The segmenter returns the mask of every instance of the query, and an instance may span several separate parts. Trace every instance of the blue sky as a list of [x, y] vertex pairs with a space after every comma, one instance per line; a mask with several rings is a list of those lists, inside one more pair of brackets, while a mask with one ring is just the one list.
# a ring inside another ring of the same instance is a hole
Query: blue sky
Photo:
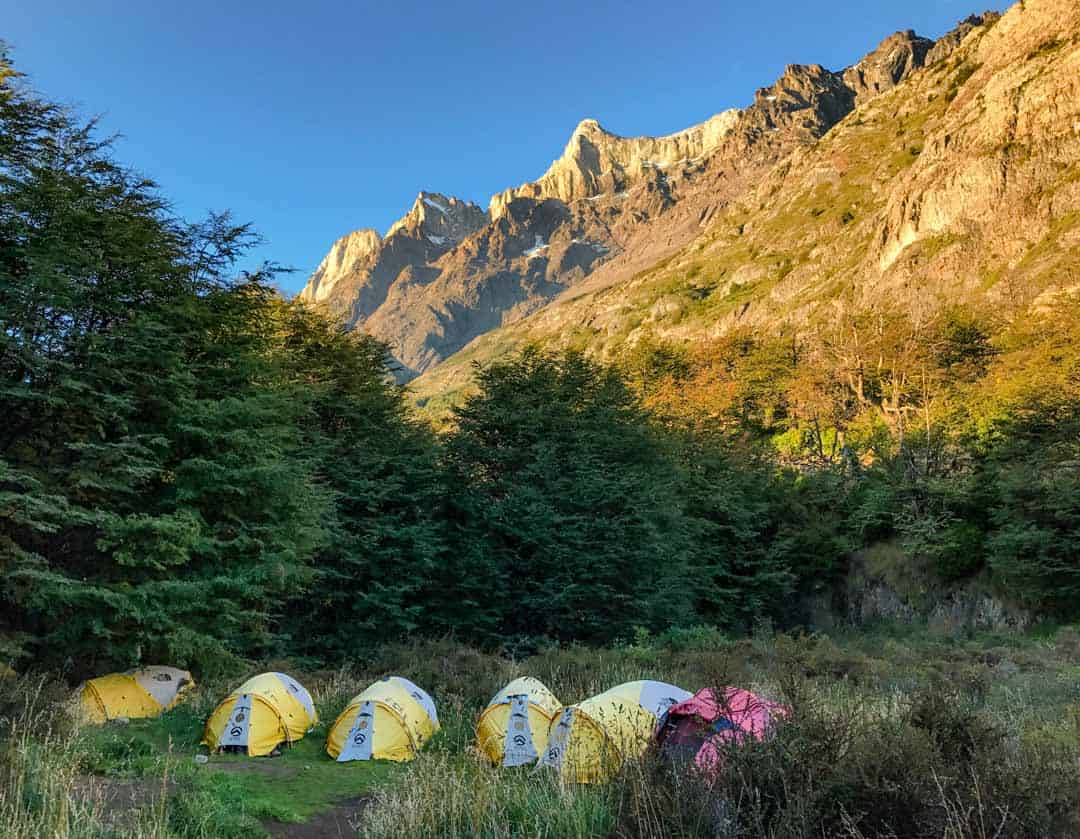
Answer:
[[192, 219], [226, 207], [255, 226], [268, 241], [258, 254], [298, 269], [282, 285], [297, 290], [336, 237], [358, 227], [384, 229], [406, 211], [421, 188], [486, 202], [491, 193], [538, 176], [561, 151], [573, 127], [584, 117], [597, 118], [607, 129], [626, 135], [671, 133], [727, 108], [748, 105], [756, 88], [772, 82], [787, 63], [820, 63], [835, 70], [854, 62], [892, 31], [908, 28], [936, 38], [986, 0], [832, 0], [828, 3], [695, 0], [688, 2], [477, 2], [473, 3], [192, 0], [183, 3], [0, 0], [0, 37], [12, 44], [15, 63], [45, 95], [102, 116], [104, 131], [121, 133], [118, 158], [158, 181], [181, 215]]

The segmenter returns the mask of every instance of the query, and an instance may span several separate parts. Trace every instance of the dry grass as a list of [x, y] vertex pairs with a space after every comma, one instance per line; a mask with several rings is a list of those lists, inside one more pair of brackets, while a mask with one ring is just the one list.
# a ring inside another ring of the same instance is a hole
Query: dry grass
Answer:
[[159, 794], [147, 798], [151, 806], [129, 811], [126, 802], [117, 800], [109, 783], [82, 776], [82, 745], [73, 702], [63, 688], [45, 677], [28, 677], [18, 680], [6, 680], [3, 686], [4, 715], [0, 720], [0, 821], [5, 839], [100, 839], [105, 836], [121, 839], [164, 839], [170, 835], [166, 818], [165, 801], [169, 780], [167, 772], [151, 786], [159, 787]]
[[[720, 777], [711, 785], [666, 765], [653, 755], [626, 765], [614, 783], [600, 787], [561, 786], [545, 772], [492, 770], [462, 742], [413, 763], [400, 783], [381, 789], [359, 828], [363, 837], [418, 836], [544, 837], [604, 835], [622, 837], [736, 837], [782, 839], [801, 837], [944, 837], [948, 839], [1075, 836], [1080, 824], [1080, 727], [1073, 719], [1080, 709], [1080, 683], [1066, 644], [962, 642], [931, 638], [792, 639], [779, 636], [677, 651], [650, 642], [611, 651], [560, 650], [535, 656], [524, 664], [569, 703], [619, 682], [648, 675], [692, 687], [736, 682], [793, 705], [795, 714], [772, 741], [732, 751]], [[449, 725], [467, 732], [468, 718]]]
[[[541, 651], [516, 661], [443, 640], [388, 647], [362, 665], [296, 674], [311, 690], [327, 725], [351, 696], [376, 677], [393, 672], [413, 678], [437, 698], [443, 730], [414, 764], [368, 779], [376, 785], [356, 824], [360, 836], [613, 837], [941, 837], [971, 839], [1080, 836], [1080, 673], [1076, 630], [1064, 629], [1055, 640], [989, 636], [969, 641], [898, 632], [830, 637], [764, 636], [730, 642], [705, 629], [603, 650], [574, 647]], [[299, 808], [272, 789], [253, 791], [234, 777], [193, 773], [187, 753], [196, 747], [200, 723], [225, 685], [205, 685], [193, 702], [153, 723], [138, 743], [127, 743], [136, 725], [118, 734], [80, 732], [72, 723], [65, 687], [43, 679], [0, 685], [0, 822], [11, 837], [203, 837], [256, 835], [258, 823], [242, 816], [239, 796], [264, 795], [265, 806]], [[708, 684], [739, 684], [793, 705], [793, 719], [770, 741], [731, 752], [721, 776], [711, 785], [652, 756], [627, 764], [614, 782], [601, 786], [562, 786], [548, 772], [492, 770], [472, 747], [473, 724], [482, 706], [507, 680], [524, 673], [540, 677], [568, 704], [632, 678], [657, 678], [695, 689]], [[299, 759], [321, 785], [343, 776], [314, 735]], [[150, 790], [122, 820], [108, 799], [109, 784], [138, 783]], [[96, 788], [85, 779], [92, 771], [101, 777]], [[111, 751], [120, 739], [127, 752]], [[258, 781], [273, 788], [273, 776]]]

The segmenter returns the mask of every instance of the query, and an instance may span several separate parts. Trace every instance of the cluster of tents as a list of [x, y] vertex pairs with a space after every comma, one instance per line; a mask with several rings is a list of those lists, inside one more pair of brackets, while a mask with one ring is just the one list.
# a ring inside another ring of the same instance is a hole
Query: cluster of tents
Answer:
[[[654, 742], [665, 754], [712, 774], [719, 768], [725, 744], [766, 737], [777, 720], [788, 715], [788, 709], [740, 688], [704, 689], [695, 694], [665, 682], [646, 680], [624, 683], [579, 703], [565, 707], [541, 681], [521, 676], [500, 690], [481, 713], [476, 728], [476, 747], [493, 765], [507, 767], [533, 765], [548, 767], [566, 781], [597, 783], [609, 780], [626, 760], [640, 756]], [[410, 761], [440, 728], [436, 706], [430, 695], [403, 676], [389, 676], [373, 683], [352, 699], [330, 727], [325, 746], [330, 757], [339, 762], [374, 760]], [[310, 693], [286, 673], [270, 672], [248, 679], [218, 704], [206, 723], [203, 742], [210, 750], [239, 752], [252, 756], [267, 756], [302, 739], [319, 721]], [[91, 679], [80, 688], [80, 699], [90, 721], [155, 716], [175, 706], [195, 686], [189, 672], [167, 667], [152, 667]]]

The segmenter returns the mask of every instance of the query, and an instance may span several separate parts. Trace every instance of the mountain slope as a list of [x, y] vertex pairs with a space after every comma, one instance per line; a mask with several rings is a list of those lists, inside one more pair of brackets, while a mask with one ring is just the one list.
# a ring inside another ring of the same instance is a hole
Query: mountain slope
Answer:
[[[620, 281], [561, 298], [521, 323], [482, 337], [414, 383], [419, 399], [436, 412], [468, 382], [472, 361], [484, 361], [532, 340], [581, 348], [610, 359], [645, 336], [679, 342], [712, 338], [738, 327], [773, 331], [829, 322], [839, 312], [884, 302], [901, 306], [913, 318], [954, 301], [977, 300], [1017, 317], [1056, 291], [1080, 285], [1080, 7], [1067, 0], [1028, 0], [1000, 18], [969, 23], [925, 52], [926, 67], [912, 72], [894, 89], [868, 98], [818, 142], [797, 148], [755, 185], [712, 216], [704, 233], [662, 262]], [[853, 67], [871, 91], [878, 76]]]
[[701, 234], [719, 208], [742, 194], [791, 151], [814, 143], [855, 107], [897, 84], [923, 64], [930, 52], [949, 48], [908, 32], [893, 34], [855, 66], [837, 74], [817, 65], [790, 65], [773, 86], [759, 90], [748, 108], [723, 112], [701, 124], [665, 137], [622, 138], [605, 130], [594, 120], [584, 120], [574, 131], [561, 157], [538, 179], [494, 196], [486, 213], [473, 205], [432, 193], [422, 193], [410, 213], [381, 239], [371, 231], [359, 231], [339, 240], [310, 279], [301, 297], [329, 308], [349, 323], [387, 341], [402, 366], [402, 380], [427, 370], [487, 331], [518, 322], [560, 296], [617, 284], [669, 256]]

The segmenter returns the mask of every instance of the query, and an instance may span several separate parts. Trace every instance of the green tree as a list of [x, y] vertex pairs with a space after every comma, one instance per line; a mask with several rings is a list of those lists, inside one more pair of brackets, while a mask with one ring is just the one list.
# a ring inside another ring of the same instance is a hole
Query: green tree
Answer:
[[457, 624], [477, 633], [605, 641], [629, 635], [636, 626], [658, 629], [685, 621], [690, 613], [688, 574], [688, 530], [679, 493], [679, 472], [638, 401], [617, 374], [573, 352], [556, 354], [530, 349], [512, 359], [477, 370], [480, 392], [455, 412], [456, 426], [446, 443], [451, 480], [461, 490], [449, 500], [459, 543], [440, 583], [447, 597], [478, 611], [476, 618], [447, 610]]
[[788, 598], [796, 589], [797, 574], [793, 567], [790, 547], [784, 542], [776, 504], [781, 486], [777, 482], [770, 463], [751, 451], [730, 449], [719, 435], [709, 435], [698, 429], [695, 434], [673, 435], [683, 469], [680, 487], [691, 544], [692, 568], [691, 587], [697, 619], [738, 631], [750, 630], [756, 622], [766, 617], [781, 623], [790, 623], [795, 617]]
[[309, 404], [303, 423], [304, 447], [315, 462], [319, 481], [329, 500], [328, 539], [316, 556], [312, 585], [295, 600], [291, 612], [304, 633], [293, 639], [294, 648], [323, 659], [366, 652], [374, 643], [428, 630], [430, 582], [446, 555], [442, 517], [444, 485], [434, 435], [408, 416], [404, 390], [388, 374], [386, 346], [368, 335], [346, 332], [342, 326], [301, 305], [280, 305], [280, 327], [291, 380]]
[[191, 227], [173, 220], [153, 185], [114, 162], [92, 127], [6, 78], [0, 105], [0, 394], [5, 422], [0, 430], [0, 557], [5, 603], [0, 631], [43, 660], [70, 657], [79, 671], [154, 658], [210, 664], [228, 653], [252, 653], [270, 641], [273, 616], [323, 538], [319, 497], [300, 443], [297, 418], [304, 409], [284, 380], [268, 324], [274, 296], [265, 283], [268, 271], [232, 282], [227, 276], [236, 257], [253, 241], [249, 230], [222, 215]]
[[1010, 464], [1004, 468], [999, 481], [1001, 499], [990, 512], [994, 527], [988, 541], [989, 564], [993, 572], [1004, 585], [1030, 603], [1064, 618], [1074, 618], [1080, 615], [1080, 451], [1074, 451], [1073, 458], [1065, 462], [1031, 462]]

